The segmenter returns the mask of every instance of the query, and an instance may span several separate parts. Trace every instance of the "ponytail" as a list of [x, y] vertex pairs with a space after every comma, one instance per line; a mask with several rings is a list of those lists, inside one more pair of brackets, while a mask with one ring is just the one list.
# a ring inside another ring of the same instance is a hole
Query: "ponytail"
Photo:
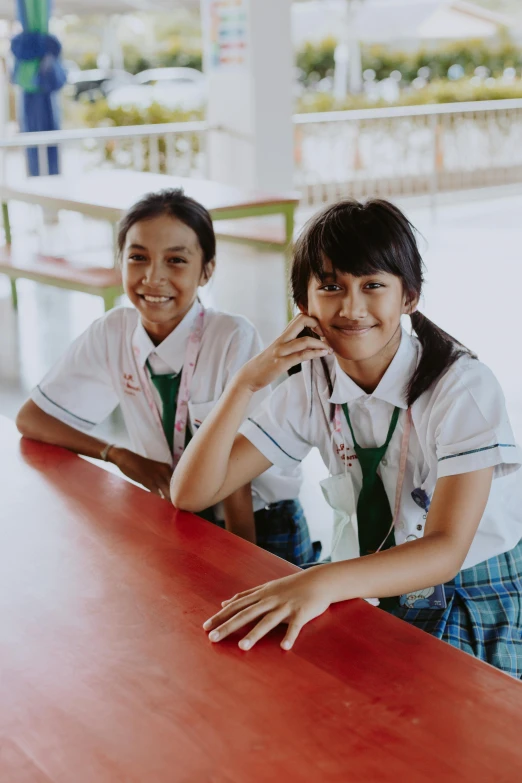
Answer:
[[407, 386], [407, 400], [409, 407], [450, 367], [462, 356], [467, 355], [473, 359], [477, 359], [476, 355], [436, 325], [420, 312], [417, 311], [411, 315], [412, 326], [421, 344], [422, 351], [420, 361]]

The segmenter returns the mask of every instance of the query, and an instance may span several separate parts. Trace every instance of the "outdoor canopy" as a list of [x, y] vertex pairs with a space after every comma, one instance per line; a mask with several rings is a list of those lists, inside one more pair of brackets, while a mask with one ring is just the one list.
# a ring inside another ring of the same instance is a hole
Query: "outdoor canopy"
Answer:
[[[199, 0], [55, 0], [53, 7], [53, 15], [59, 16], [71, 14], [80, 16], [98, 14], [106, 15], [111, 14], [150, 12], [168, 12], [177, 7], [199, 7]], [[0, 0], [0, 19], [12, 19], [16, 18], [15, 0]]]

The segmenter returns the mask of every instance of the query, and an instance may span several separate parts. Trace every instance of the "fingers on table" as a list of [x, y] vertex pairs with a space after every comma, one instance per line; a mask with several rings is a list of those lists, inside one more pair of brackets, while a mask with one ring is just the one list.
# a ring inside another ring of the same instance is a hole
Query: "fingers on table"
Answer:
[[221, 603], [222, 608], [223, 607], [227, 606], [235, 601], [236, 601], [253, 594], [260, 590], [264, 585], [261, 585], [239, 593], [235, 595], [229, 599], [227, 599]]
[[220, 612], [215, 618], [212, 618], [213, 625], [213, 629], [209, 635], [209, 639], [213, 642], [220, 641], [244, 626], [254, 621], [271, 610], [271, 605], [266, 601], [257, 601], [248, 605], [241, 609], [238, 606], [234, 607], [228, 607]]
[[257, 623], [255, 627], [240, 641], [238, 646], [244, 650], [249, 650], [262, 638], [281, 623], [285, 621], [288, 612], [286, 607], [280, 607], [279, 609], [271, 611], [263, 617], [261, 621]]
[[157, 493], [164, 499], [170, 500], [170, 485], [171, 475], [166, 471], [161, 475], [157, 479], [158, 488]]
[[216, 614], [209, 619], [203, 624], [203, 628], [207, 631], [213, 630], [244, 609], [259, 602], [256, 597], [252, 594], [234, 601], [228, 604]]
[[286, 650], [290, 650], [293, 646], [304, 624], [299, 618], [295, 618], [288, 626], [287, 632], [282, 642], [281, 643], [281, 647]]

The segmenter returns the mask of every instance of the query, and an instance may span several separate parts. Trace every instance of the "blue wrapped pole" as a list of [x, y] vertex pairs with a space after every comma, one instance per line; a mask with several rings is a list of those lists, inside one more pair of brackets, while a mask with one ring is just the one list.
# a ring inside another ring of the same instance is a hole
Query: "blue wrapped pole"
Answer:
[[[61, 45], [57, 38], [48, 33], [49, 20], [52, 0], [17, 0], [18, 17], [24, 31], [11, 40], [11, 49], [15, 58], [13, 81], [20, 86], [22, 91], [19, 106], [19, 123], [22, 132], [32, 132], [58, 130], [60, 123], [57, 93], [65, 83], [66, 75], [60, 61]], [[28, 153], [28, 171], [31, 176], [37, 176], [41, 173], [59, 174], [58, 150], [56, 146], [47, 148], [48, 172], [40, 172], [40, 168], [37, 148], [29, 148]]]

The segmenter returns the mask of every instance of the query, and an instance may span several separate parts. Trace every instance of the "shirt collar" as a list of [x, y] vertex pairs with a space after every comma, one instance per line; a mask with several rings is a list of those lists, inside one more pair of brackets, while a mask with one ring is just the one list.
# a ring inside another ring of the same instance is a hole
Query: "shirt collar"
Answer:
[[402, 329], [400, 345], [392, 361], [374, 392], [370, 396], [354, 382], [340, 367], [336, 357], [335, 362], [335, 379], [333, 391], [329, 401], [334, 404], [341, 404], [350, 402], [362, 397], [366, 398], [373, 397], [389, 403], [395, 407], [407, 409], [406, 387], [417, 365], [418, 357], [418, 346], [415, 338]]
[[178, 325], [159, 345], [155, 346], [140, 321], [137, 326], [132, 339], [133, 351], [137, 362], [143, 367], [150, 355], [154, 353], [162, 359], [175, 373], [179, 373], [183, 366], [187, 341], [200, 308], [200, 304], [197, 298], [191, 308]]

